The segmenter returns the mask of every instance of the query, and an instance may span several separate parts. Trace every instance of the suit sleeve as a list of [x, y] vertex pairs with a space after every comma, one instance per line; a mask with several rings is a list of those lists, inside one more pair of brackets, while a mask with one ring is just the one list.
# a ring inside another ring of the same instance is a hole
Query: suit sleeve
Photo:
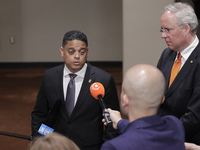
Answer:
[[102, 146], [100, 150], [117, 150], [114, 145], [111, 145], [113, 144], [109, 142], [105, 142]]
[[38, 135], [38, 132], [37, 132], [41, 124], [45, 122], [47, 118], [49, 110], [47, 98], [45, 92], [45, 79], [44, 75], [39, 89], [39, 91], [37, 97], [36, 103], [33, 111], [31, 115], [32, 117], [32, 134], [33, 138]]
[[[191, 92], [192, 92], [191, 96], [188, 101], [187, 110], [187, 112], [179, 119], [181, 120], [183, 124], [185, 129], [186, 139], [187, 141], [187, 137], [191, 137], [197, 133], [198, 132], [200, 132], [199, 128], [200, 126], [200, 79], [199, 81], [200, 74], [200, 62], [198, 62], [199, 64], [197, 64], [197, 69], [196, 67], [194, 72], [193, 79], [193, 88], [189, 90], [188, 91], [188, 95], [190, 91]], [[200, 141], [198, 142], [199, 144], [200, 142]]]
[[118, 122], [117, 126], [119, 133], [119, 134], [123, 134], [124, 133], [124, 129], [126, 129], [126, 127], [129, 123], [129, 120], [123, 119], [122, 119]]

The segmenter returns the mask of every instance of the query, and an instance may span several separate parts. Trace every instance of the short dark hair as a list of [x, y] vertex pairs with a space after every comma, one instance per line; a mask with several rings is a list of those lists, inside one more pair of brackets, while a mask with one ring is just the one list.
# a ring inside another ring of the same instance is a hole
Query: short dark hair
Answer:
[[63, 38], [62, 45], [63, 49], [64, 48], [68, 41], [77, 40], [83, 41], [86, 45], [88, 48], [88, 45], [87, 36], [83, 33], [77, 30], [73, 30], [71, 31], [70, 31], [66, 33], [65, 34]]

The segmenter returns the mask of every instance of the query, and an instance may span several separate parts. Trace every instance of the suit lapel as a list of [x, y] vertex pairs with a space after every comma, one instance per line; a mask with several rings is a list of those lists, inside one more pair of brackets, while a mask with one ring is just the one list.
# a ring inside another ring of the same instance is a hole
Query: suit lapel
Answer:
[[185, 63], [180, 71], [172, 84], [166, 93], [166, 95], [164, 96], [168, 97], [181, 83], [186, 77], [190, 72], [193, 67], [197, 61], [198, 55], [199, 55], [198, 53], [198, 49], [200, 48], [198, 48], [200, 45], [198, 45], [196, 49], [195, 47], [195, 49], [191, 54]]
[[69, 119], [69, 117], [65, 107], [64, 95], [63, 88], [63, 77], [64, 65], [66, 64], [64, 64], [60, 66], [61, 67], [57, 69], [56, 72], [57, 73], [55, 77], [56, 92], [58, 96], [59, 100], [60, 98], [62, 102], [60, 112], [63, 117], [67, 120]]
[[167, 85], [166, 83], [165, 87], [166, 85], [165, 89], [165, 92], [167, 92], [170, 78], [172, 66], [173, 66], [175, 58], [177, 53], [176, 52], [172, 53], [172, 56], [171, 56], [166, 64], [167, 64], [166, 67], [166, 72], [164, 73]]
[[58, 98], [64, 101], [63, 86], [63, 75], [64, 65], [61, 65], [56, 71], [57, 74], [56, 74], [55, 78], [56, 92], [58, 96]]

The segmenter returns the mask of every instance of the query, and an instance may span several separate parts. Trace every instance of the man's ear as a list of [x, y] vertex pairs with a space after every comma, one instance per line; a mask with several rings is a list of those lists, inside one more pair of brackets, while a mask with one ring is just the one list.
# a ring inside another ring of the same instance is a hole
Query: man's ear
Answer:
[[60, 48], [61, 56], [62, 58], [64, 55], [64, 51], [63, 47]]
[[88, 54], [89, 48], [87, 46], [87, 57], [88, 59]]
[[161, 104], [163, 104], [165, 100], [165, 96], [163, 95], [162, 99]]
[[122, 100], [123, 102], [122, 103], [123, 107], [127, 107], [129, 104], [129, 99], [128, 95], [124, 94]]
[[186, 34], [189, 34], [191, 30], [191, 28], [188, 24], [184, 26], [184, 27]]

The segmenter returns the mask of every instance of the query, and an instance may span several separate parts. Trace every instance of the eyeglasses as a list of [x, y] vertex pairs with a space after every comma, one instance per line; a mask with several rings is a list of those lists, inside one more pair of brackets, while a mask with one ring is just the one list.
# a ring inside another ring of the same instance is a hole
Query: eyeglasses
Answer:
[[163, 32], [168, 36], [169, 35], [171, 30], [174, 30], [172, 29], [166, 29], [168, 28], [165, 29], [161, 28], [160, 31], [162, 34]]
[[163, 33], [164, 32], [168, 37], [170, 33], [170, 31], [175, 30], [179, 28], [185, 26], [183, 25], [177, 25], [179, 26], [173, 29], [172, 29], [164, 28], [166, 29], [160, 28], [160, 32]]

